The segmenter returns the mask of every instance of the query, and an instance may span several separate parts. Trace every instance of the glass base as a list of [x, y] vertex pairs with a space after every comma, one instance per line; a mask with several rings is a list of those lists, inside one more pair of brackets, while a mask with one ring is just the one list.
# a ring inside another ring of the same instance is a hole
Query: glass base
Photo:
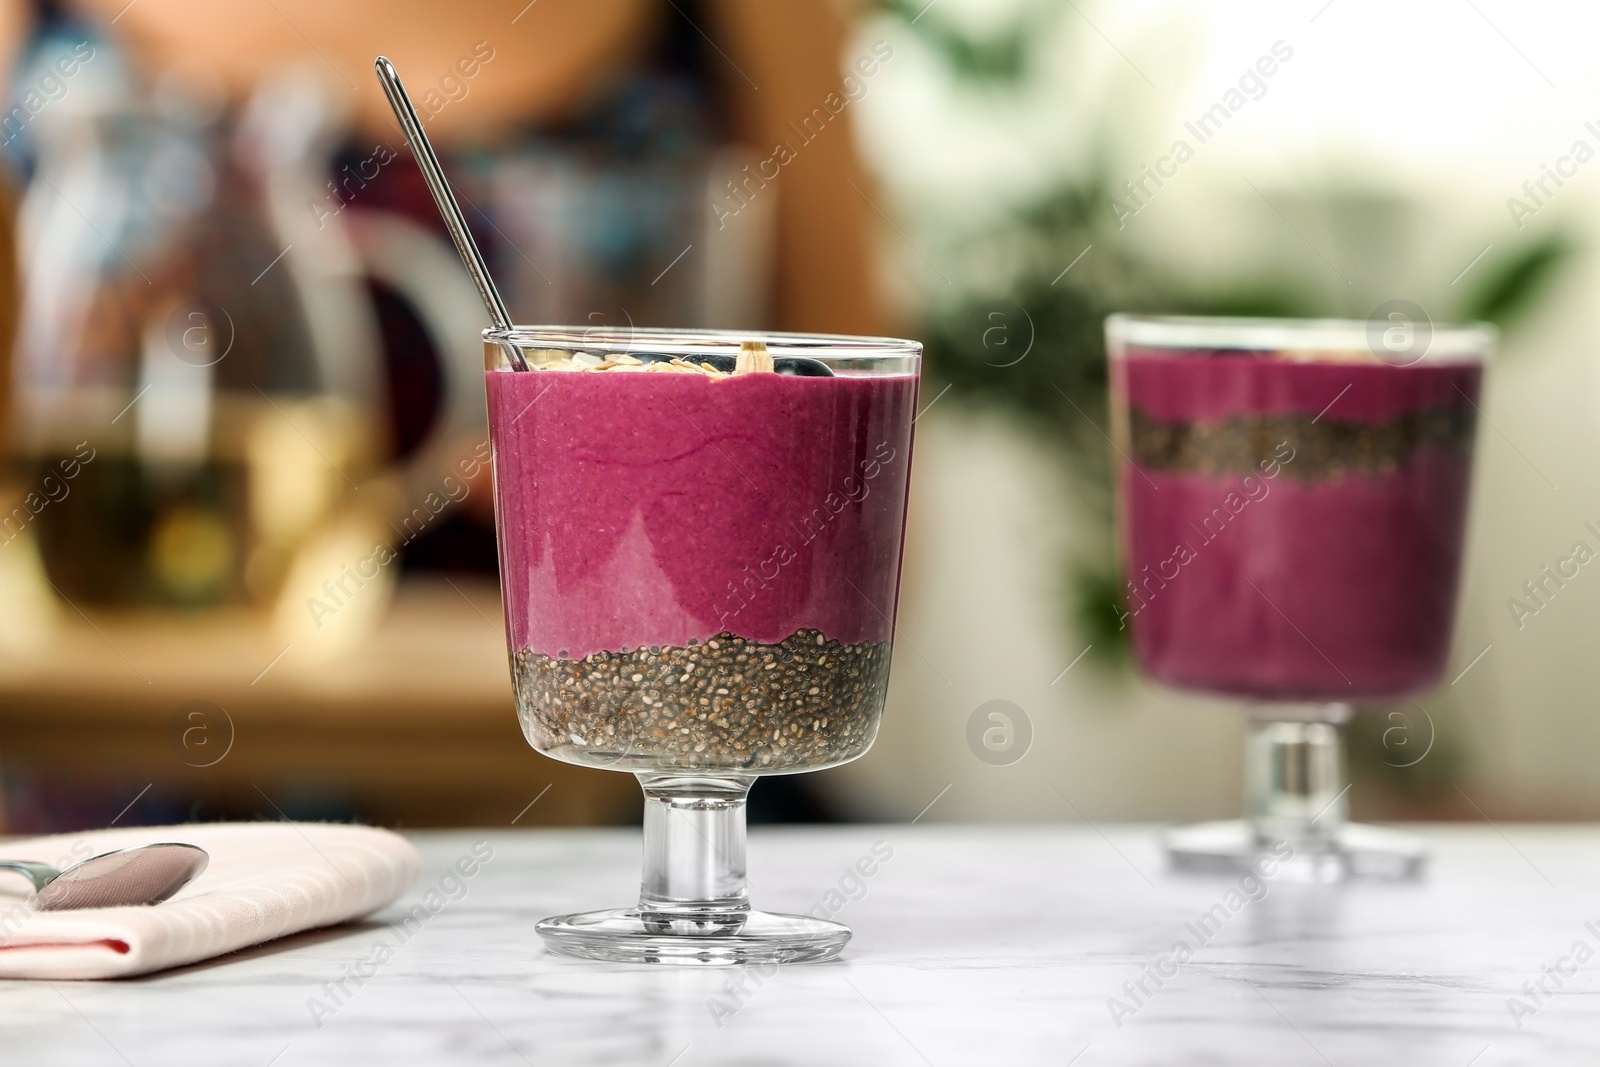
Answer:
[[[1258, 837], [1251, 824], [1241, 819], [1175, 828], [1165, 832], [1163, 842], [1173, 869], [1188, 872], [1233, 874], [1251, 870], [1260, 871], [1262, 862], [1271, 863], [1278, 873], [1272, 877], [1301, 882], [1335, 882], [1351, 879], [1374, 880], [1413, 880], [1424, 874], [1428, 857], [1424, 840], [1416, 834], [1369, 825], [1343, 823], [1326, 836], [1295, 842], [1274, 842]], [[1285, 857], [1286, 847], [1293, 851]]]
[[835, 958], [852, 936], [848, 926], [811, 917], [746, 910], [685, 916], [628, 908], [558, 916], [543, 920], [536, 927], [550, 952], [565, 956], [612, 962], [717, 965], [816, 962]]

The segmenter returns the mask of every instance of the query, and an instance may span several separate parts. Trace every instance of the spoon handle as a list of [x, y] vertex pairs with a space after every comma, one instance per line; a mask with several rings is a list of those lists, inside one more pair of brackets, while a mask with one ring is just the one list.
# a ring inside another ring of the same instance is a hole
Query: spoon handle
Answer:
[[[438, 209], [459, 253], [483, 300], [496, 328], [509, 331], [513, 325], [509, 312], [489, 273], [488, 266], [468, 227], [456, 198], [395, 67], [387, 57], [380, 56], [375, 59], [375, 70], [391, 106], [400, 123]], [[514, 362], [522, 363], [520, 354], [515, 354]]]
[[0, 861], [0, 871], [8, 871], [22, 875], [31, 881], [36, 892], [41, 891], [60, 875], [60, 871], [45, 864], [23, 861]]

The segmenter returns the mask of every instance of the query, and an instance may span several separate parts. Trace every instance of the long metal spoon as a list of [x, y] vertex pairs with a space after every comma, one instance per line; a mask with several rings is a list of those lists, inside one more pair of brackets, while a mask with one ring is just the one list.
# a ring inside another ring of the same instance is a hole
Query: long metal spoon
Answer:
[[32, 905], [39, 910], [63, 910], [156, 904], [167, 899], [207, 868], [210, 856], [198, 846], [179, 843], [158, 843], [99, 854], [62, 870], [37, 862], [0, 860], [0, 869], [23, 875], [31, 881], [35, 889]]
[[[489, 272], [488, 265], [471, 234], [456, 198], [395, 67], [388, 58], [379, 55], [375, 61], [376, 73], [392, 108], [402, 128], [439, 211], [462, 260], [475, 284], [495, 326], [508, 332], [513, 326], [509, 312]], [[518, 371], [528, 370], [527, 362], [515, 345], [505, 344], [505, 351]]]

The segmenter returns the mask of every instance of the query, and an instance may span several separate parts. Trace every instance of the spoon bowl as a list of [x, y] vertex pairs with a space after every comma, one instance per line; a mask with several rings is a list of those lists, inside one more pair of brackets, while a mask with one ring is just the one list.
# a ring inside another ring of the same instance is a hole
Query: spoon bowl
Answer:
[[0, 860], [0, 870], [21, 874], [34, 884], [33, 906], [40, 911], [149, 905], [165, 901], [206, 869], [210, 858], [204, 850], [191, 844], [165, 842], [105, 852], [61, 870], [37, 862]]

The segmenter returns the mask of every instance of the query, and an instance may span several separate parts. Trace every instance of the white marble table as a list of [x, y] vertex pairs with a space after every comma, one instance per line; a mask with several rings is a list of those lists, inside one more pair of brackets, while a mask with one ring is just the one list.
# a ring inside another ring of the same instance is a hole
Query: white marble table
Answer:
[[[1167, 876], [1148, 828], [898, 826], [756, 831], [749, 854], [758, 905], [799, 912], [851, 898], [837, 912], [857, 933], [840, 962], [783, 968], [764, 980], [739, 970], [619, 967], [549, 957], [532, 928], [542, 915], [630, 901], [637, 880], [637, 835], [621, 832], [418, 833], [426, 872], [405, 903], [368, 923], [300, 936], [219, 962], [125, 983], [0, 983], [0, 1063], [61, 1065], [554, 1064], [733, 1065], [1186, 1064], [1418, 1064], [1451, 1067], [1600, 1062], [1600, 961], [1574, 949], [1600, 952], [1600, 828], [1430, 827], [1437, 863], [1425, 884], [1320, 889], [1272, 883], [1264, 897], [1228, 915], [1230, 881]], [[401, 941], [391, 922], [438, 883], [445, 868], [485, 837], [496, 854], [477, 876], [378, 964], [373, 946]], [[1201, 947], [1188, 962], [1135, 999], [1125, 991], [1181, 939]], [[845, 874], [878, 841], [894, 851], [858, 889]], [[1203, 946], [1193, 927], [1216, 904], [1224, 905]], [[1134, 1011], [1115, 1024], [1107, 1000], [1115, 996]], [[1521, 987], [1542, 980], [1554, 995], [1534, 1000]], [[1532, 1012], [1513, 1019], [1507, 999], [1517, 994]]]

